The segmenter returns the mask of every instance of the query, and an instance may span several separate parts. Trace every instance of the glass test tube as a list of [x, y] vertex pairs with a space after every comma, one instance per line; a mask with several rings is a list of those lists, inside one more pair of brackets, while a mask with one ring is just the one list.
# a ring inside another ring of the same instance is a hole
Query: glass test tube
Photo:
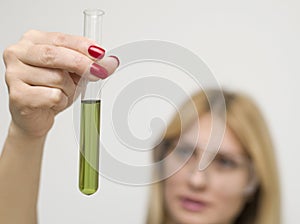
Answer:
[[[79, 179], [79, 189], [83, 194], [90, 195], [96, 192], [98, 188], [99, 168], [99, 152], [100, 130], [101, 101], [101, 88], [102, 80], [94, 81], [89, 81], [83, 77], [85, 87], [81, 94], [81, 110], [80, 133], [80, 156]], [[102, 23], [103, 11], [98, 9], [84, 10], [84, 36], [95, 41], [99, 44], [101, 43]]]

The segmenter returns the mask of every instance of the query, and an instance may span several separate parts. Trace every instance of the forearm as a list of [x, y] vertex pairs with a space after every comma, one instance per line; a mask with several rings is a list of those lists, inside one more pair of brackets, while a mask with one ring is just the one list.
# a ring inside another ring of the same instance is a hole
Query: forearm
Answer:
[[39, 186], [41, 163], [45, 138], [46, 137], [31, 137], [27, 136], [21, 132], [11, 123], [7, 138], [5, 142], [2, 154], [0, 158], [0, 223], [10, 224], [14, 223], [31, 224], [37, 223], [37, 201]]

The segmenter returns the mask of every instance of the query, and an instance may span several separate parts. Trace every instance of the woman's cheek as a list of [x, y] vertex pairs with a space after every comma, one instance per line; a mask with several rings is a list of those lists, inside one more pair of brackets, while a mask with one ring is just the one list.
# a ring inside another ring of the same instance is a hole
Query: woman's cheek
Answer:
[[218, 213], [222, 213], [222, 217], [226, 218], [226, 216], [228, 220], [234, 219], [240, 212], [243, 208], [246, 200], [244, 195], [245, 189], [245, 184], [242, 182], [236, 182], [236, 184], [234, 185], [228, 186], [220, 185], [222, 184], [215, 185], [211, 188], [211, 192], [213, 196], [216, 205], [219, 212], [215, 212]]

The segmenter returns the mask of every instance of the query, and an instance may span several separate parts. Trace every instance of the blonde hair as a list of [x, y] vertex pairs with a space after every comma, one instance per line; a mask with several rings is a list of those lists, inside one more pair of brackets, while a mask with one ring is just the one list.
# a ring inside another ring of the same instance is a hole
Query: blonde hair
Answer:
[[[212, 89], [198, 92], [188, 101], [181, 107], [180, 113], [182, 117], [177, 112], [171, 121], [166, 131], [162, 142], [180, 135], [181, 131], [185, 129], [188, 123], [192, 122], [193, 116], [187, 116], [191, 107], [196, 106], [199, 116], [211, 111], [212, 104], [217, 104], [225, 99], [226, 113], [226, 124], [232, 131], [245, 149], [253, 164], [256, 175], [258, 179], [258, 185], [251, 199], [246, 204], [234, 223], [235, 224], [279, 224], [281, 219], [280, 204], [280, 191], [278, 174], [272, 141], [265, 121], [261, 113], [255, 103], [247, 96], [242, 94]], [[165, 223], [168, 217], [164, 206], [163, 181], [152, 184], [150, 195], [148, 216], [146, 224], [161, 224]], [[153, 157], [154, 161], [159, 161], [163, 153], [163, 149], [159, 148], [161, 144], [158, 145], [159, 150], [154, 150]], [[186, 119], [188, 117], [188, 121], [181, 122], [180, 118]], [[213, 99], [213, 102], [206, 100]]]

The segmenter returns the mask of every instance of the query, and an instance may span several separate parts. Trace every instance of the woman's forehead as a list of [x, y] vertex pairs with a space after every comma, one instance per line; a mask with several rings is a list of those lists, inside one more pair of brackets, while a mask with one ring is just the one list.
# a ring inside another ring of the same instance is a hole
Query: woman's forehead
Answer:
[[[207, 113], [199, 118], [199, 120], [194, 122], [188, 129], [184, 131], [181, 137], [182, 144], [183, 143], [191, 145], [196, 146], [201, 149], [205, 149], [209, 141], [215, 138], [209, 139], [211, 138], [211, 134], [212, 122], [211, 115]], [[238, 139], [230, 128], [226, 127], [223, 138], [219, 141], [214, 142], [210, 142], [210, 144], [216, 147], [220, 146], [220, 151], [231, 153], [244, 153], [244, 150]], [[218, 126], [216, 127], [222, 128], [223, 126], [221, 123], [216, 122], [213, 124]]]

